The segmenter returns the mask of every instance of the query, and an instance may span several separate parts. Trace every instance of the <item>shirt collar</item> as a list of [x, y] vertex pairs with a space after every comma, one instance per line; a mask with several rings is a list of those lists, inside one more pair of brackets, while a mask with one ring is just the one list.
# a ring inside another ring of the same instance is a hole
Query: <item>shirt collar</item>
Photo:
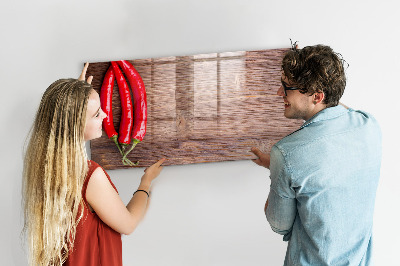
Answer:
[[305, 127], [313, 123], [326, 120], [332, 119], [340, 116], [350, 111], [341, 105], [337, 105], [337, 106], [326, 108], [322, 110], [316, 114], [308, 120], [302, 125], [300, 129]]

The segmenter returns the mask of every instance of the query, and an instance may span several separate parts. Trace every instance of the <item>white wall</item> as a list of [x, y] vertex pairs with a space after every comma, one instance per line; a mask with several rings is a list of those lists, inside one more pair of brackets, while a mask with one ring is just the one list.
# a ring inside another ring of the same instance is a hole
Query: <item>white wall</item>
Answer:
[[[64, 77], [77, 77], [85, 61], [104, 61], [244, 50], [252, 50], [288, 47], [290, 38], [299, 42], [301, 47], [320, 43], [329, 45], [342, 54], [349, 63], [347, 88], [342, 101], [353, 108], [365, 110], [375, 115], [380, 122], [384, 139], [382, 169], [375, 210], [375, 265], [396, 265], [400, 235], [398, 228], [400, 199], [399, 192], [398, 152], [400, 148], [398, 138], [399, 94], [400, 48], [398, 4], [394, 1], [317, 1], [214, 0], [192, 1], [185, 0], [163, 1], [60, 1], [49, 0], [45, 1], [0, 1], [0, 49], [1, 171], [1, 220], [0, 265], [26, 265], [26, 256], [20, 240], [22, 220], [20, 203], [21, 197], [22, 148], [43, 91], [56, 79]], [[132, 235], [123, 237], [123, 256], [125, 265], [282, 265], [286, 247], [280, 236], [272, 232], [263, 214], [263, 209], [269, 188], [269, 172], [248, 161], [228, 162], [166, 167], [155, 184], [151, 205], [145, 220]], [[126, 203], [137, 187], [143, 169], [109, 171], [123, 199]]]

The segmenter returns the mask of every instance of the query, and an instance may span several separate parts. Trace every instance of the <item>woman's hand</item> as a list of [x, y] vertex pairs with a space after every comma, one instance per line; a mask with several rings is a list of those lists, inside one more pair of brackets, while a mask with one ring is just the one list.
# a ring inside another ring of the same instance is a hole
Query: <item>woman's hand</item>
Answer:
[[163, 158], [157, 162], [144, 170], [145, 172], [145, 173], [142, 178], [142, 182], [143, 182], [148, 185], [150, 185], [153, 180], [159, 175], [163, 167], [160, 165], [167, 159]]
[[269, 169], [270, 165], [270, 155], [262, 152], [258, 149], [259, 148], [254, 147], [250, 150], [258, 157], [257, 159], [253, 159], [252, 161], [261, 166], [265, 167]]
[[[85, 81], [85, 78], [86, 74], [89, 64], [88, 62], [87, 62], [84, 67], [81, 74], [78, 79], [78, 80], [83, 81]], [[91, 84], [92, 80], [93, 80], [93, 76], [90, 76], [88, 77], [86, 82], [89, 84]]]

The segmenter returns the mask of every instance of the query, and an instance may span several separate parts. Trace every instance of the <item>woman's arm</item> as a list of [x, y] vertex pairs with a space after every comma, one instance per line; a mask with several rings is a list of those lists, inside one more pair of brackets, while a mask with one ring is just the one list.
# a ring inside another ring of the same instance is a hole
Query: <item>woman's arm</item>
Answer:
[[[148, 201], [148, 197], [146, 193], [142, 191], [135, 193], [126, 207], [118, 194], [112, 186], [102, 168], [98, 167], [93, 173], [88, 183], [86, 194], [87, 201], [102, 221], [119, 233], [128, 235], [133, 232], [143, 217], [145, 213]], [[166, 159], [162, 159], [145, 170], [145, 173], [142, 178], [138, 190], [144, 190], [149, 192], [152, 181], [158, 176], [162, 169], [161, 165]]]

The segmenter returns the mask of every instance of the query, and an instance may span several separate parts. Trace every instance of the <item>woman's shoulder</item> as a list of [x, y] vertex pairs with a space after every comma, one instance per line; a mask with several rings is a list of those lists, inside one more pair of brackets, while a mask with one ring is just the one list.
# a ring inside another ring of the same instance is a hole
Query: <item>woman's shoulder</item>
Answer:
[[93, 169], [93, 170], [97, 168], [97, 167], [101, 167], [99, 164], [92, 160], [88, 160], [88, 165], [89, 169]]
[[90, 160], [88, 160], [88, 169], [85, 180], [84, 185], [84, 187], [87, 186], [88, 183], [91, 178], [92, 180], [92, 176], [94, 175], [97, 175], [102, 172], [104, 172], [102, 167], [99, 164], [94, 161]]
[[112, 187], [117, 191], [117, 190], [110, 177], [103, 167], [97, 163], [91, 160], [89, 160], [89, 169], [86, 182], [88, 183], [90, 182], [88, 181], [93, 179], [99, 181], [99, 180], [103, 180], [103, 181], [100, 182], [103, 182], [106, 180], [110, 183], [111, 183]]

